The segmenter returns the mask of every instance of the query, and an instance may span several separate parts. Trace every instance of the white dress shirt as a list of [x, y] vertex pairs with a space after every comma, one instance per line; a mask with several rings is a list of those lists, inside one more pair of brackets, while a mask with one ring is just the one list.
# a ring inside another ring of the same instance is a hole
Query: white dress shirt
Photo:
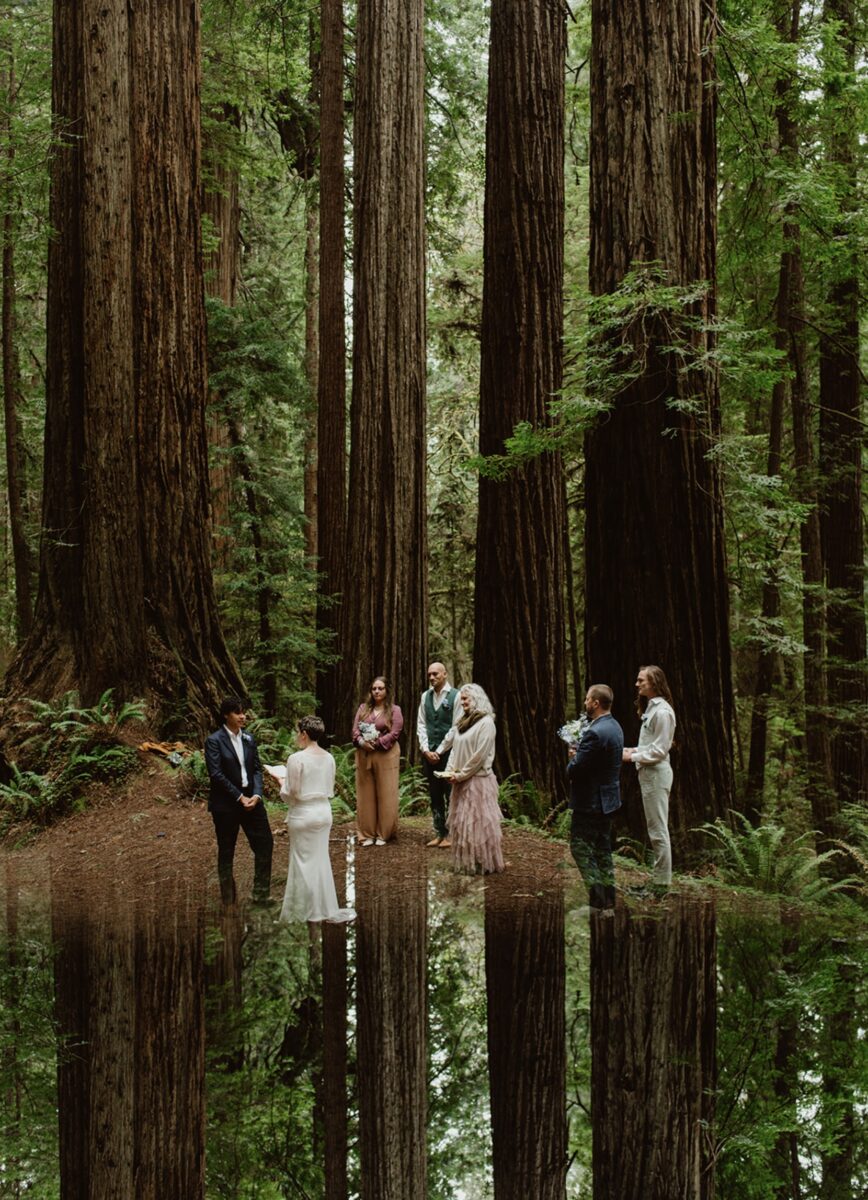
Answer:
[[242, 790], [248, 786], [248, 778], [246, 770], [244, 749], [241, 730], [234, 734], [225, 724], [224, 728], [229, 736], [241, 767], [241, 784]]
[[669, 703], [659, 695], [650, 699], [643, 715], [637, 748], [632, 751], [631, 760], [637, 768], [669, 762], [669, 752], [673, 742], [676, 725], [675, 713]]
[[[425, 700], [431, 691], [436, 713], [453, 688], [447, 679], [439, 693], [430, 688], [423, 692], [417, 714], [417, 735], [421, 751], [425, 753], [429, 750], [425, 712]], [[451, 745], [454, 737], [454, 728], [463, 713], [456, 693], [455, 697], [452, 726], [438, 748], [434, 748], [437, 754], [441, 754]]]

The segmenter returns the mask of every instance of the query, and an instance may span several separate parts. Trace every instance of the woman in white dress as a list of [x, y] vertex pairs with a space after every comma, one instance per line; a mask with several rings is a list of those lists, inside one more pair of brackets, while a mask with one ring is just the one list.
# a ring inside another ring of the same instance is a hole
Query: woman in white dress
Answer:
[[452, 781], [449, 811], [449, 825], [454, 866], [458, 871], [491, 873], [502, 872], [505, 866], [502, 852], [501, 815], [498, 799], [498, 784], [492, 768], [495, 751], [496, 733], [493, 708], [484, 690], [478, 685], [470, 683], [460, 687], [459, 700], [464, 713], [451, 731], [454, 737], [448, 767], [442, 776]]
[[281, 796], [289, 805], [287, 820], [290, 838], [289, 869], [280, 920], [287, 922], [310, 921], [348, 921], [356, 917], [353, 910], [339, 908], [329, 857], [329, 835], [332, 824], [330, 797], [334, 794], [335, 760], [319, 743], [324, 740], [325, 728], [320, 717], [306, 716], [299, 721], [297, 739], [299, 750], [288, 758]]

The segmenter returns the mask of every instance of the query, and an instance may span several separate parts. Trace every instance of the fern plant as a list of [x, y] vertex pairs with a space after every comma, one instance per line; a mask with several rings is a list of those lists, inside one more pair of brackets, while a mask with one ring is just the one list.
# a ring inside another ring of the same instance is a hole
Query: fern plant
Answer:
[[773, 821], [755, 827], [743, 814], [733, 813], [734, 823], [731, 827], [720, 819], [699, 828], [714, 845], [714, 855], [721, 877], [731, 885], [771, 895], [784, 896], [810, 903], [820, 903], [851, 884], [852, 880], [831, 880], [822, 873], [822, 866], [842, 852], [834, 849], [818, 855], [813, 847], [813, 834], [809, 832], [793, 837], [787, 829]]

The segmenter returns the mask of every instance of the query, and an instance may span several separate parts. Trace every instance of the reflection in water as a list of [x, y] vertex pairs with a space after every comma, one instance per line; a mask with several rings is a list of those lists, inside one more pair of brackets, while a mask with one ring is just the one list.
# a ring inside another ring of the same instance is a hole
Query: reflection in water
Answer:
[[90, 910], [66, 905], [55, 890], [52, 907], [52, 930], [58, 949], [55, 965], [55, 1016], [62, 1047], [58, 1057], [59, 1143], [61, 1193], [64, 1198], [204, 1196], [204, 1087], [203, 942], [201, 918], [185, 905], [183, 895], [171, 895], [158, 907], [132, 907], [126, 898], [103, 890]]
[[715, 1083], [716, 991], [716, 940], [714, 906], [671, 897], [642, 911], [619, 907], [613, 912], [595, 912], [591, 918], [591, 999], [593, 1151], [594, 1195], [639, 1200], [710, 1200], [714, 1193], [709, 1140]]
[[487, 881], [485, 904], [485, 954], [494, 1191], [496, 1200], [564, 1200], [566, 1169], [566, 1096], [564, 903], [562, 889], [539, 891], [535, 880], [516, 871]]
[[[49, 911], [47, 878], [21, 883], [11, 858], [5, 864], [5, 933], [0, 978], [0, 1196], [161, 1200], [398, 1197], [402, 1200], [587, 1200], [614, 1197], [712, 1199], [758, 1200], [800, 1195], [848, 1200], [865, 1192], [865, 1084], [864, 993], [866, 938], [821, 914], [799, 917], [730, 900], [717, 933], [712, 903], [676, 897], [589, 917], [563, 904], [561, 885], [517, 864], [495, 879], [455, 877], [447, 862], [404, 834], [400, 845], [355, 856], [356, 926], [278, 926], [270, 913], [234, 907], [210, 914], [204, 937], [202, 897], [168, 887], [148, 906], [100, 887], [54, 880]], [[344, 890], [343, 845], [335, 841], [333, 862], [339, 894]], [[567, 1126], [567, 1094], [572, 1108], [590, 1115]], [[590, 979], [590, 1030], [584, 1025]]]
[[426, 1136], [427, 1094], [426, 1069], [427, 1028], [426, 989], [427, 931], [426, 910], [426, 859], [419, 859], [418, 847], [404, 839], [390, 849], [389, 871], [384, 872], [379, 851], [358, 854], [356, 868], [357, 954], [356, 972], [357, 996], [359, 1112], [361, 1187], [365, 1200], [423, 1200], [427, 1194]]

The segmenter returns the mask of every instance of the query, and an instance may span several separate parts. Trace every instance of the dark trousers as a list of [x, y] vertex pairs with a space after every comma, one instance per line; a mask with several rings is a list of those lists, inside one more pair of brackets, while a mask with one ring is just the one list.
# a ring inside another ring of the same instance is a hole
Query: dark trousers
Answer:
[[254, 856], [254, 873], [253, 900], [258, 901], [268, 899], [270, 891], [273, 844], [273, 837], [264, 805], [261, 801], [252, 808], [245, 808], [239, 802], [236, 809], [228, 812], [212, 811], [218, 846], [218, 874], [223, 903], [233, 903], [236, 895], [233, 873], [233, 863], [236, 843], [239, 829], [243, 829]]
[[614, 870], [612, 855], [612, 816], [601, 813], [582, 813], [574, 810], [572, 816], [570, 848], [573, 857], [580, 871], [589, 895], [589, 904], [595, 908], [613, 908], [615, 903]]
[[434, 771], [443, 771], [448, 763], [449, 753], [440, 756], [438, 762], [432, 763], [423, 758], [423, 768], [428, 787], [434, 828], [438, 838], [445, 838], [448, 832], [447, 817], [448, 802], [451, 791], [451, 784], [449, 780], [434, 778]]

